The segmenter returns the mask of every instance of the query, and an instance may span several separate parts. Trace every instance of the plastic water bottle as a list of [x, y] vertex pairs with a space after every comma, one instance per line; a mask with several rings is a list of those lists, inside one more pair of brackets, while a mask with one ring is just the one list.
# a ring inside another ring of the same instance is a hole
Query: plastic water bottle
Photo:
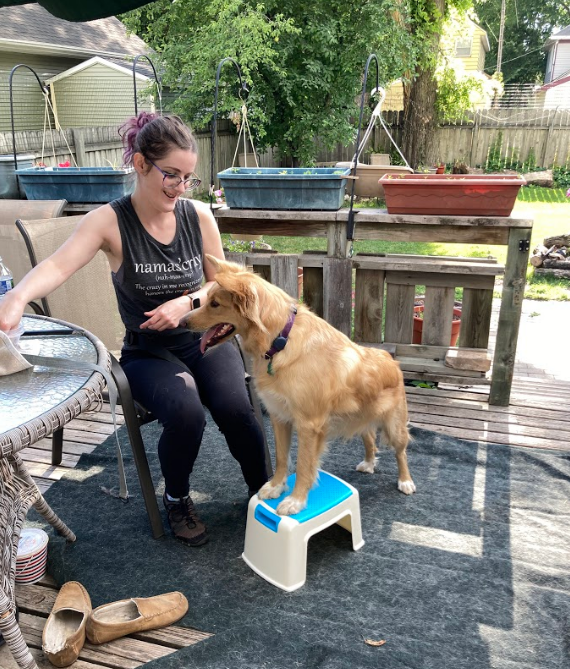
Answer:
[[0, 299], [10, 290], [14, 287], [13, 275], [11, 271], [3, 262], [2, 258], [0, 256]]

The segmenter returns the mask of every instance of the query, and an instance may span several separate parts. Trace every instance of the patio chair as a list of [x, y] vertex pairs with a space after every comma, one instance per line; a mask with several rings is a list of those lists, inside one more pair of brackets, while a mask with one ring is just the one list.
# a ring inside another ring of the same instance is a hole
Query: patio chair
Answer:
[[[89, 264], [80, 270], [63, 285], [43, 300], [46, 314], [83, 327], [101, 339], [109, 351], [111, 358], [111, 373], [116, 384], [135, 463], [153, 535], [156, 539], [165, 534], [140, 430], [141, 425], [154, 421], [155, 416], [138, 403], [134, 402], [127, 378], [113, 352], [121, 350], [124, 333], [124, 326], [120, 318], [108, 263], [104, 254], [100, 251]], [[82, 217], [70, 217], [39, 220], [17, 220], [16, 224], [28, 254], [31, 268], [50, 255], [66, 240]], [[257, 418], [262, 428], [265, 446], [268, 476], [272, 476], [272, 466], [263, 420], [261, 405], [251, 382], [249, 363], [238, 344], [238, 348], [243, 359], [249, 396]], [[52, 464], [56, 465], [61, 462], [63, 440], [62, 431], [52, 440]]]
[[[63, 200], [22, 200], [0, 199], [0, 255], [13, 274], [15, 284], [32, 268], [22, 238], [15, 225], [15, 221], [19, 218], [30, 219], [44, 219], [61, 216], [67, 201]], [[45, 308], [41, 307], [35, 302], [29, 305], [28, 313], [31, 310], [37, 313], [45, 312]]]
[[[84, 327], [100, 339], [110, 352], [118, 352], [121, 348], [124, 335], [124, 327], [120, 318], [110, 272], [105, 254], [100, 250], [93, 260], [77, 272], [47, 298], [42, 299], [44, 314]], [[20, 253], [24, 253], [28, 260], [29, 268], [33, 267], [48, 257], [68, 239], [83, 216], [65, 216], [31, 220], [20, 217], [16, 220], [16, 227], [20, 234], [21, 246]]]

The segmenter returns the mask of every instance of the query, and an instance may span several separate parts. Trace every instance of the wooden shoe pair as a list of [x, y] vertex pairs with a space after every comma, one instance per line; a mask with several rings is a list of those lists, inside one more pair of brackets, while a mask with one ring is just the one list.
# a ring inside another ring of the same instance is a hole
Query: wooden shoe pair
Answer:
[[174, 623], [186, 614], [189, 602], [181, 592], [173, 592], [148, 598], [139, 598], [123, 600], [104, 605], [92, 610], [90, 597], [81, 583], [71, 581], [67, 583], [61, 588], [45, 626], [42, 637], [42, 648], [49, 661], [57, 667], [66, 667], [76, 661], [87, 637], [91, 643], [100, 644], [136, 632], [159, 628]]

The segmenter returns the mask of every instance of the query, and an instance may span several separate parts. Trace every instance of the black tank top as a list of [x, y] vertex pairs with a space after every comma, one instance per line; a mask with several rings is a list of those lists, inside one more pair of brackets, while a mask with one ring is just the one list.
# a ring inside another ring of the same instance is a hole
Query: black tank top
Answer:
[[[203, 245], [198, 216], [192, 202], [186, 199], [179, 199], [175, 205], [176, 231], [173, 241], [169, 244], [163, 244], [152, 237], [143, 226], [128, 195], [110, 203], [117, 216], [122, 243], [123, 263], [116, 273], [112, 272], [112, 278], [118, 302], [119, 312], [127, 330], [149, 334], [150, 330], [141, 330], [140, 325], [149, 318], [143, 314], [170, 300], [180, 296], [187, 291], [191, 293], [199, 289], [203, 278]], [[162, 335], [173, 335], [188, 331], [184, 328], [175, 328], [161, 332]]]

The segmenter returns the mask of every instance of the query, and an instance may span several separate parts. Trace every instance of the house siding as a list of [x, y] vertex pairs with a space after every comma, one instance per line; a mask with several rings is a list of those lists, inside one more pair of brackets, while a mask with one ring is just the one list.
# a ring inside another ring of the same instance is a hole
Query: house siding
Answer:
[[[48, 78], [80, 63], [80, 59], [63, 58], [13, 52], [0, 52], [0, 132], [11, 132], [9, 93], [9, 76], [12, 69], [15, 65], [24, 64], [30, 67], [35, 71], [42, 82]], [[42, 130], [44, 122], [44, 98], [33, 74], [26, 68], [19, 68], [13, 76], [14, 124], [16, 130]]]
[[556, 51], [554, 56], [555, 60], [552, 75], [552, 79], [554, 80], [570, 71], [570, 42], [567, 42], [560, 40], [555, 47]]
[[544, 109], [568, 108], [568, 100], [570, 100], [570, 82], [566, 82], [566, 83], [555, 86], [544, 91], [543, 104]]
[[485, 68], [485, 59], [486, 53], [485, 49], [483, 45], [483, 37], [480, 37], [479, 43], [480, 45], [478, 58], [477, 69], [478, 71], [483, 72]]
[[[85, 69], [56, 81], [50, 85], [55, 102], [57, 117], [62, 128], [79, 127], [92, 127], [119, 124], [134, 114], [134, 93], [132, 75], [120, 72], [101, 64], [95, 64]], [[149, 84], [140, 80], [137, 84], [137, 91], [139, 95], [139, 110], [153, 111], [152, 103], [141, 95]]]
[[[446, 47], [446, 52], [451, 58], [453, 67], [453, 61], [462, 63], [465, 73], [480, 72], [484, 71], [485, 55], [484, 41], [486, 37], [486, 32], [478, 26], [469, 20], [462, 30], [456, 32], [448, 36], [449, 43], [451, 44], [451, 53], [449, 53], [449, 46]], [[387, 89], [385, 102], [383, 106], [383, 110], [388, 111], [398, 111], [403, 109], [403, 85], [400, 79], [390, 85]], [[455, 56], [455, 44], [457, 39], [465, 39], [471, 36], [471, 50], [469, 56]], [[480, 101], [475, 103], [477, 107], [485, 103], [485, 98], [481, 97]]]
[[[483, 41], [485, 34], [479, 27], [474, 26], [471, 36], [472, 41], [471, 46], [471, 52], [469, 56], [458, 56], [453, 54], [454, 58], [462, 62], [467, 73], [471, 72], [482, 71], [484, 70], [485, 57], [485, 50], [483, 45]], [[457, 36], [463, 38], [469, 36], [467, 32]]]

